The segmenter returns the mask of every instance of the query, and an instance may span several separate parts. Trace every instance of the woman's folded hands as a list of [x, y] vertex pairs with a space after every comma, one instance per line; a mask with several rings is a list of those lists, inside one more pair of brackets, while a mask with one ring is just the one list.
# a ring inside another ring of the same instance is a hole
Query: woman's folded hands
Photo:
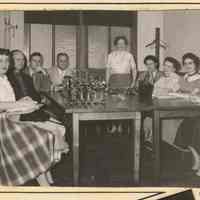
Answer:
[[43, 104], [39, 104], [36, 100], [35, 102], [31, 97], [27, 96], [25, 97], [24, 97], [20, 99], [13, 104], [12, 108], [8, 109], [9, 114], [10, 113], [25, 114], [33, 112], [39, 109], [42, 105]]

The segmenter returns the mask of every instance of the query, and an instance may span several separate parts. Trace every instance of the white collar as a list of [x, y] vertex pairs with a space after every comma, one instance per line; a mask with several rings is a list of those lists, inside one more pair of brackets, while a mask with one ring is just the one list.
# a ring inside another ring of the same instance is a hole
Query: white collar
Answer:
[[190, 77], [187, 73], [184, 77], [184, 80], [188, 80], [186, 81], [190, 82], [200, 79], [200, 74], [197, 73], [195, 74], [191, 76]]
[[68, 72], [69, 71], [69, 67], [63, 70], [58, 67], [57, 68], [60, 75], [65, 76]]
[[29, 65], [28, 71], [29, 69], [29, 75], [32, 77], [35, 72], [34, 72], [30, 66]]
[[0, 79], [6, 81], [8, 80], [7, 76], [5, 74], [4, 76], [0, 76]]

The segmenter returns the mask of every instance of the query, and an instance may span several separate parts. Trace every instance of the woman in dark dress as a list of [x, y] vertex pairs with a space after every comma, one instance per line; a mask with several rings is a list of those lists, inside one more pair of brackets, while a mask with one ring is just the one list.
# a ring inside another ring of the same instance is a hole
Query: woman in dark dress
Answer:
[[[19, 50], [13, 50], [11, 53], [11, 61], [9, 69], [7, 75], [8, 79], [12, 86], [14, 90], [15, 96], [17, 100], [24, 97], [30, 98], [35, 101], [40, 102], [41, 102], [41, 100], [40, 96], [37, 92], [34, 87], [32, 78], [30, 76], [23, 72], [23, 71], [27, 65], [27, 60], [25, 55]], [[30, 114], [22, 115], [21, 118], [22, 121], [45, 121], [49, 119], [49, 116], [44, 112], [40, 109], [40, 110], [34, 112]]]

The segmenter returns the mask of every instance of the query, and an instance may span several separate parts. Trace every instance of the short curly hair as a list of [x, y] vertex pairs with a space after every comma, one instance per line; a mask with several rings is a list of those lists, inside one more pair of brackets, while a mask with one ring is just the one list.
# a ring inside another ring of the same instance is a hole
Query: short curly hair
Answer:
[[182, 60], [183, 66], [186, 59], [190, 59], [193, 60], [193, 61], [195, 65], [196, 71], [200, 70], [199, 69], [200, 61], [198, 56], [194, 54], [189, 52], [189, 53], [184, 54], [182, 58]]
[[180, 63], [176, 58], [172, 57], [167, 57], [165, 58], [163, 63], [167, 62], [167, 61], [173, 64], [173, 66], [175, 70], [175, 72], [179, 72], [181, 68], [181, 64]]
[[144, 63], [146, 66], [147, 60], [151, 60], [155, 63], [157, 64], [157, 70], [159, 67], [159, 61], [157, 57], [153, 55], [147, 55], [144, 59]]
[[43, 55], [39, 52], [34, 52], [30, 55], [29, 60], [30, 61], [31, 61], [33, 57], [37, 56], [41, 58], [41, 59], [43, 63]]
[[124, 41], [126, 45], [128, 45], [128, 41], [126, 37], [124, 36], [117, 36], [116, 38], [115, 36], [114, 43], [115, 47], [116, 46], [119, 40], [123, 40]]

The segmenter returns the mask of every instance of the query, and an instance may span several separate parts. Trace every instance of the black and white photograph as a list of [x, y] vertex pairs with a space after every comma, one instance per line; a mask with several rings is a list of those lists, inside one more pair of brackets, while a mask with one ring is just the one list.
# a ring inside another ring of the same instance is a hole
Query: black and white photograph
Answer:
[[170, 10], [164, 9], [158, 10], [100, 9], [94, 9], [30, 10], [0, 10], [0, 17], [0, 186], [6, 186], [89, 187], [115, 187], [132, 187], [136, 188], [145, 187], [171, 187], [196, 188], [200, 187], [200, 46], [199, 42], [200, 30], [200, 9], [191, 10], [181, 9]]

